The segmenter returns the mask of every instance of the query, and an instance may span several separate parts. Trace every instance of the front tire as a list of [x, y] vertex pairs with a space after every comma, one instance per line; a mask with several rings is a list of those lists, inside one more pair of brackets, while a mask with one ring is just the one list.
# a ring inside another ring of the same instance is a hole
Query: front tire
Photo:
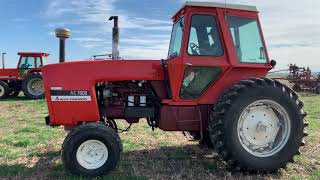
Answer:
[[62, 160], [66, 171], [71, 173], [71, 174], [84, 176], [91, 177], [101, 176], [106, 174], [115, 168], [120, 157], [121, 147], [121, 141], [119, 135], [110, 127], [102, 123], [85, 123], [71, 130], [67, 136], [63, 144], [62, 149]]
[[22, 85], [22, 89], [26, 97], [32, 99], [43, 99], [44, 97], [44, 86], [43, 82], [42, 75], [38, 73], [34, 73], [30, 75], [23, 81]]
[[0, 99], [4, 99], [8, 96], [9, 90], [9, 85], [5, 82], [4, 81], [0, 81]]
[[211, 139], [217, 152], [222, 155], [224, 161], [230, 161], [244, 170], [256, 172], [273, 172], [284, 166], [289, 162], [293, 162], [294, 155], [300, 154], [299, 147], [304, 145], [303, 138], [306, 134], [303, 129], [308, 125], [304, 120], [306, 114], [303, 110], [303, 103], [298, 100], [298, 95], [288, 87], [279, 82], [268, 79], [253, 78], [255, 79], [242, 81], [227, 91], [225, 93], [214, 108], [209, 121], [209, 131]]

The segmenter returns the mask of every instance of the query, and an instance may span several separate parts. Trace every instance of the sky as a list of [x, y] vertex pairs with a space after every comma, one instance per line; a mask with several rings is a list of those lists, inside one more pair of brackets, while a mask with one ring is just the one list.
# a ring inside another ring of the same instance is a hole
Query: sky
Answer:
[[[89, 59], [92, 55], [111, 53], [111, 32], [113, 23], [106, 21], [110, 15], [118, 15], [120, 19], [120, 55], [125, 59], [157, 59], [166, 58], [169, 44], [172, 25], [171, 17], [183, 4], [185, 0], [67, 0], [30, 0], [26, 1], [16, 0], [0, 0], [0, 52], [6, 52], [6, 67], [15, 67], [18, 60], [17, 52], [25, 51], [46, 52], [50, 53], [49, 63], [58, 63], [58, 41], [54, 34], [54, 29], [58, 27], [69, 28], [72, 32], [71, 38], [67, 40], [66, 59], [69, 61]], [[260, 17], [270, 57], [278, 62], [277, 69], [285, 69], [291, 63], [308, 66], [314, 71], [320, 71], [320, 1], [312, 0], [306, 0], [302, 1], [294, 0], [227, 0], [228, 3], [255, 5], [260, 12]], [[213, 2], [225, 2], [219, 0]]]

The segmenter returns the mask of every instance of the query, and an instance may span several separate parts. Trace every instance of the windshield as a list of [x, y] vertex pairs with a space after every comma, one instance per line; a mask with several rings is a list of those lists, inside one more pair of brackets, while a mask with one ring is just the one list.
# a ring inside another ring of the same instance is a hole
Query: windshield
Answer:
[[230, 27], [230, 31], [233, 39], [234, 45], [237, 51], [237, 55], [240, 62], [251, 63], [266, 63], [267, 59], [265, 49], [260, 32], [257, 20], [255, 19], [229, 16], [227, 19]]
[[170, 58], [178, 56], [180, 53], [182, 41], [183, 29], [184, 22], [184, 18], [182, 17], [175, 23], [173, 27], [171, 39], [170, 44], [168, 56], [168, 58]]

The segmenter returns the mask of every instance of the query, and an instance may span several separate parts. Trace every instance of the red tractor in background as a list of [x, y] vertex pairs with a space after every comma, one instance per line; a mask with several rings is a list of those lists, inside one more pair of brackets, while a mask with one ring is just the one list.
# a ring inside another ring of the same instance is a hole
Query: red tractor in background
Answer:
[[27, 98], [34, 99], [39, 99], [44, 98], [44, 90], [42, 77], [41, 68], [43, 65], [44, 58], [48, 57], [49, 55], [48, 53], [36, 52], [19, 52], [18, 55], [20, 56], [17, 68], [13, 69], [0, 69], [0, 99], [3, 99], [9, 96], [18, 96], [22, 90]]
[[189, 132], [198, 140], [212, 145], [225, 161], [234, 163], [243, 170], [261, 172], [273, 172], [293, 161], [293, 157], [299, 153], [299, 148], [304, 145], [303, 137], [307, 135], [304, 131], [307, 124], [305, 120], [306, 114], [303, 110], [303, 104], [298, 98], [298, 94], [285, 85], [277, 81], [265, 78], [266, 74], [275, 66], [275, 61], [270, 61], [268, 55], [256, 7], [243, 5], [225, 4], [209, 2], [187, 2], [173, 17], [174, 24], [167, 60], [119, 60], [118, 41], [119, 36], [118, 17], [112, 17], [115, 25], [113, 31], [113, 60], [104, 60], [73, 62], [47, 65], [42, 68], [49, 115], [45, 120], [49, 126], [63, 126], [70, 131], [65, 140], [62, 147], [62, 160], [67, 171], [77, 175], [90, 176], [99, 176], [107, 173], [116, 167], [122, 148], [116, 122], [119, 119], [125, 119], [129, 124], [138, 123], [143, 117], [152, 128], [159, 128], [165, 131], [182, 131]]

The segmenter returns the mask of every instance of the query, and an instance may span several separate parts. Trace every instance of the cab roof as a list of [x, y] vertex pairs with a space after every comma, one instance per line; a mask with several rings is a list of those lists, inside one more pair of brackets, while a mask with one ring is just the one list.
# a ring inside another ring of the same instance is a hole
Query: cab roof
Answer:
[[258, 12], [257, 7], [255, 6], [246, 5], [234, 4], [229, 4], [213, 2], [203, 1], [186, 1], [183, 5], [181, 9], [173, 16], [173, 18], [178, 14], [186, 7], [205, 7], [218, 8], [222, 8], [238, 10], [250, 11], [254, 12]]
[[189, 6], [206, 7], [222, 8], [231, 9], [241, 10], [252, 11], [258, 11], [256, 7], [256, 6], [245, 5], [235, 4], [229, 4], [213, 2], [197, 1], [187, 1], [183, 6]]
[[171, 18], [174, 19], [187, 7], [201, 7], [218, 8], [223, 8], [236, 10], [249, 11], [254, 12], [258, 12], [257, 8], [256, 6], [244, 5], [236, 4], [220, 3], [209, 1], [186, 1], [181, 8], [181, 9]]
[[18, 55], [31, 56], [45, 56], [45, 57], [49, 56], [49, 54], [44, 52], [18, 52]]

